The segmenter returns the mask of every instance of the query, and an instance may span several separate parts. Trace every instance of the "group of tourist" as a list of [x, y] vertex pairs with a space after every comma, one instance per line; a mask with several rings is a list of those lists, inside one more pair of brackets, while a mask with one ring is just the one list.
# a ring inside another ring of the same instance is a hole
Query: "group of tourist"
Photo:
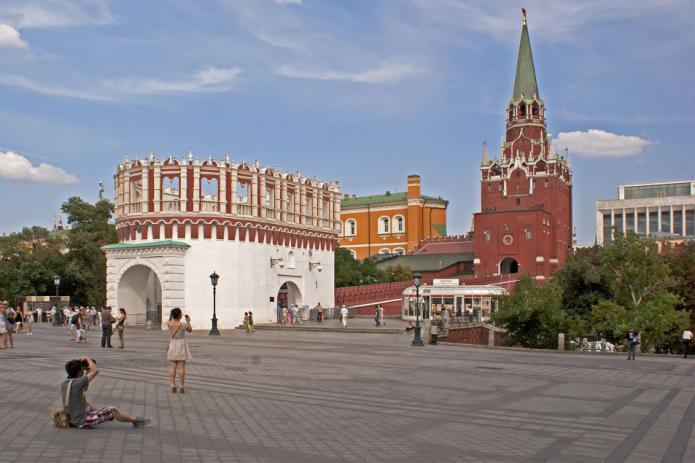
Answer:
[[21, 334], [23, 330], [27, 336], [33, 336], [33, 324], [35, 320], [35, 315], [33, 311], [10, 307], [4, 303], [0, 303], [0, 349], [10, 348], [14, 348], [15, 336]]
[[300, 317], [299, 313], [299, 309], [296, 304], [290, 304], [290, 306], [288, 307], [284, 305], [282, 307], [282, 315], [281, 324], [286, 325], [303, 324]]
[[254, 332], [255, 332], [253, 313], [250, 311], [244, 313], [243, 325], [245, 330], [247, 334]]

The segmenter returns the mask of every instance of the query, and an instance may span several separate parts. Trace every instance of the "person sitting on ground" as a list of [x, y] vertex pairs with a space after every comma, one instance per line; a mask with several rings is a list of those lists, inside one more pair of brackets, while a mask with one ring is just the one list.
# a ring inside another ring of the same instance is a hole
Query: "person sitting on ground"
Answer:
[[415, 325], [412, 321], [412, 320], [408, 322], [408, 324], [405, 329], [406, 334], [412, 333], [415, 327]]
[[[65, 368], [69, 378], [61, 384], [61, 394], [64, 404], [67, 403], [70, 426], [85, 429], [93, 428], [100, 423], [114, 420], [131, 423], [134, 427], [139, 428], [143, 427], [151, 422], [151, 418], [142, 416], [134, 417], [127, 415], [116, 407], [107, 407], [98, 409], [88, 402], [86, 393], [90, 383], [100, 373], [93, 360], [87, 356], [81, 359], [74, 359], [67, 362]], [[69, 388], [69, 401], [65, 397]]]

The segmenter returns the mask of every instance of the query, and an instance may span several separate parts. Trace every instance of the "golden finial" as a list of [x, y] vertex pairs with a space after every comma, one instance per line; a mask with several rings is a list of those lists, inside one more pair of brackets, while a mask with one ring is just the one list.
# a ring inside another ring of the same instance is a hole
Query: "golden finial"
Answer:
[[526, 12], [525, 8], [521, 8], [522, 21], [522, 25], [526, 25], [527, 23]]

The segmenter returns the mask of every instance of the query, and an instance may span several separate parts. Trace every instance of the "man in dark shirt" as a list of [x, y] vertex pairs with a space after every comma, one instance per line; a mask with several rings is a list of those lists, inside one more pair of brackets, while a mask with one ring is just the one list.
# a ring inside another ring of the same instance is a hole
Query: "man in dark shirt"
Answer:
[[101, 348], [114, 348], [111, 344], [111, 337], [113, 333], [112, 325], [115, 321], [115, 317], [111, 314], [111, 307], [107, 307], [102, 310], [102, 329]]
[[629, 331], [625, 334], [625, 340], [627, 344], [628, 351], [628, 355], [627, 360], [635, 360], [635, 354], [637, 347], [640, 343], [639, 333], [635, 331], [634, 327], [630, 327]]
[[[66, 363], [65, 368], [68, 374], [68, 379], [61, 384], [61, 393], [63, 404], [67, 403], [70, 423], [71, 427], [75, 427], [83, 429], [93, 428], [98, 424], [116, 419], [118, 421], [131, 423], [135, 428], [141, 428], [151, 422], [151, 417], [130, 417], [117, 408], [109, 407], [98, 409], [88, 402], [86, 395], [89, 384], [99, 372], [92, 358], [86, 357], [82, 359], [74, 359]], [[69, 387], [69, 402], [65, 399]]]

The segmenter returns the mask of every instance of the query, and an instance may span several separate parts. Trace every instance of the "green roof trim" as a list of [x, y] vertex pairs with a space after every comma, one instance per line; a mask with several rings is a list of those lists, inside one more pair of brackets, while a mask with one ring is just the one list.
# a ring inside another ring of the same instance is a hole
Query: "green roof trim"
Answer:
[[446, 235], [446, 224], [434, 224], [433, 227], [440, 235], [441, 237], [445, 237]]
[[185, 242], [170, 240], [164, 240], [162, 241], [143, 242], [135, 243], [118, 243], [106, 245], [101, 248], [104, 250], [118, 250], [141, 249], [153, 248], [168, 247], [188, 248], [191, 246]]
[[[381, 195], [375, 195], [355, 197], [341, 200], [341, 208], [356, 207], [395, 203], [407, 203], [407, 192], [389, 193], [391, 192]], [[448, 205], [448, 201], [441, 198], [442, 197], [437, 198], [429, 196], [422, 195], [422, 199], [429, 201], [440, 202]]]
[[512, 99], [513, 102], [518, 102], [522, 100], [527, 101], [533, 100], [534, 94], [538, 100], [542, 102], [539, 95], [530, 42], [527, 25], [524, 23], [522, 27], [522, 31], [518, 54], [516, 73]]

